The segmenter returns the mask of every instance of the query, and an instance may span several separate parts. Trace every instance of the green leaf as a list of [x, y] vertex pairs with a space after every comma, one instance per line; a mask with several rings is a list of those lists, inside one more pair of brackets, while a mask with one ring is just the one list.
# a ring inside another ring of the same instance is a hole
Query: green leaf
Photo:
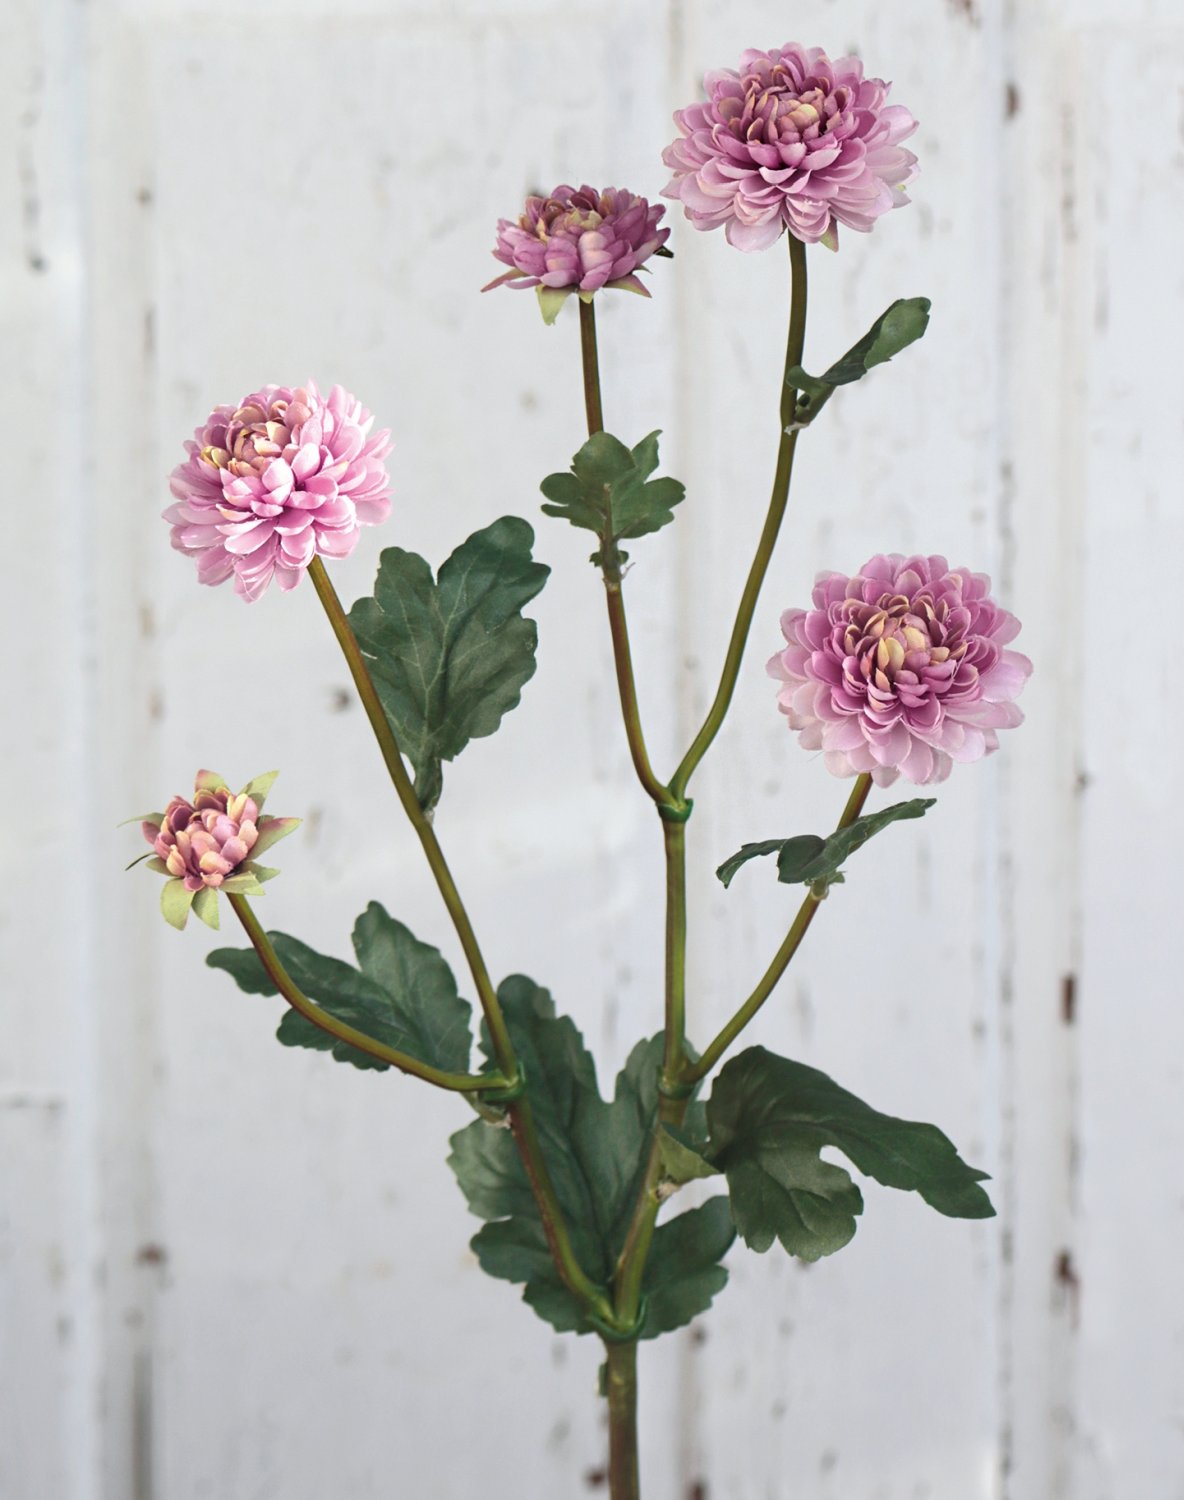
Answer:
[[685, 1139], [682, 1132], [677, 1132], [671, 1127], [662, 1127], [658, 1133], [658, 1147], [662, 1170], [662, 1181], [676, 1187], [684, 1185], [689, 1182], [719, 1174], [720, 1169], [705, 1158], [698, 1147]]
[[[356, 921], [352, 939], [359, 967], [322, 955], [296, 939], [281, 933], [269, 934], [279, 959], [299, 990], [333, 1016], [353, 1026], [375, 1040], [440, 1069], [459, 1073], [468, 1069], [471, 1044], [469, 1003], [459, 997], [450, 967], [436, 949], [417, 940], [407, 928], [389, 916], [381, 905], [373, 901]], [[276, 1035], [283, 1044], [330, 1052], [335, 1059], [366, 1069], [385, 1071], [389, 1065], [327, 1034], [295, 1010], [286, 1010]], [[207, 956], [209, 966], [227, 971], [247, 993], [277, 994], [254, 950], [218, 949]]]
[[743, 865], [755, 858], [776, 854], [778, 858], [778, 879], [783, 884], [808, 884], [818, 894], [824, 894], [829, 885], [842, 881], [841, 867], [852, 854], [872, 837], [894, 822], [922, 817], [935, 803], [935, 798], [919, 798], [896, 804], [856, 819], [853, 823], [824, 838], [814, 835], [803, 835], [781, 840], [769, 840], [745, 844], [718, 867], [716, 874], [726, 888]]
[[524, 520], [506, 516], [468, 538], [442, 565], [435, 580], [425, 559], [396, 547], [383, 550], [373, 597], [356, 601], [348, 618], [371, 670], [384, 711], [415, 772], [417, 794], [424, 808], [432, 807], [440, 795], [442, 762], [452, 760], [471, 740], [494, 734], [505, 714], [518, 704], [522, 687], [535, 672], [536, 625], [520, 611], [542, 588], [550, 569], [532, 559], [533, 530]]
[[541, 489], [548, 502], [541, 507], [545, 513], [568, 520], [573, 526], [596, 532], [602, 544], [590, 560], [607, 569], [614, 569], [629, 556], [618, 545], [621, 540], [637, 538], [656, 531], [673, 520], [673, 508], [685, 498], [685, 486], [672, 478], [649, 479], [658, 466], [658, 431], [654, 431], [630, 450], [618, 439], [605, 432], [594, 433], [573, 458], [570, 472], [552, 474], [543, 480]]
[[[497, 992], [524, 1071], [543, 1153], [581, 1265], [596, 1284], [609, 1285], [644, 1178], [647, 1152], [657, 1113], [662, 1037], [637, 1044], [618, 1078], [612, 1102], [600, 1099], [594, 1063], [571, 1019], [557, 1016], [550, 995], [524, 976], [513, 976]], [[509, 1131], [478, 1119], [452, 1137], [449, 1161], [473, 1214], [488, 1221], [471, 1242], [475, 1255], [487, 1273], [524, 1286], [523, 1299], [558, 1331], [593, 1332], [578, 1301], [565, 1288], [553, 1264], [524, 1169]], [[653, 1337], [688, 1320], [706, 1307], [727, 1278], [718, 1261], [732, 1240], [731, 1220], [710, 1205], [657, 1228], [643, 1286], [649, 1311], [640, 1337]], [[701, 1106], [691, 1102], [689, 1116], [700, 1133], [706, 1128]], [[491, 1057], [488, 1036], [483, 1036], [482, 1049]]]
[[928, 325], [931, 303], [927, 297], [896, 300], [875, 322], [866, 334], [820, 377], [810, 376], [799, 364], [787, 371], [787, 383], [800, 391], [796, 425], [806, 425], [839, 386], [859, 380], [877, 365], [887, 361], [924, 335]]
[[750, 1247], [762, 1253], [777, 1239], [790, 1254], [812, 1261], [842, 1248], [853, 1237], [864, 1200], [845, 1169], [820, 1158], [825, 1146], [837, 1147], [860, 1171], [889, 1187], [915, 1191], [940, 1214], [963, 1218], [988, 1218], [995, 1212], [980, 1184], [988, 1175], [963, 1163], [952, 1143], [937, 1127], [881, 1114], [817, 1070], [754, 1046], [735, 1057], [720, 1072], [707, 1108], [712, 1158], [727, 1175], [735, 1227]]
[[643, 1276], [643, 1292], [646, 1298], [646, 1316], [641, 1337], [650, 1339], [683, 1326], [707, 1310], [728, 1279], [727, 1269], [719, 1263], [736, 1238], [727, 1196], [718, 1195], [701, 1206], [682, 1213], [657, 1228]]

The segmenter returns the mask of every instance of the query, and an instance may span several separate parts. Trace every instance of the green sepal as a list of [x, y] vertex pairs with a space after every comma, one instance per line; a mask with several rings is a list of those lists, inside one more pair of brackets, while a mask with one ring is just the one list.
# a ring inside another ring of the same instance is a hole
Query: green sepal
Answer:
[[524, 520], [505, 516], [467, 538], [442, 565], [435, 580], [424, 558], [396, 547], [383, 550], [373, 596], [355, 602], [348, 617], [370, 668], [383, 709], [414, 771], [417, 797], [426, 810], [440, 798], [443, 762], [453, 760], [471, 740], [491, 735], [520, 700], [522, 688], [536, 670], [537, 625], [520, 611], [542, 588], [550, 569], [532, 558], [533, 530]]
[[538, 301], [544, 323], [549, 326], [554, 324], [564, 304], [572, 293], [572, 287], [556, 288], [539, 285], [536, 289]]
[[204, 887], [195, 894], [192, 904], [193, 913], [208, 926], [216, 931], [219, 927], [219, 916], [217, 892], [214, 888]]
[[146, 868], [158, 874], [166, 876], [172, 876], [166, 863], [156, 855], [150, 855], [147, 859], [146, 864]]
[[859, 817], [849, 825], [827, 836], [801, 835], [782, 840], [769, 840], [745, 844], [717, 868], [716, 874], [726, 889], [742, 866], [754, 858], [777, 854], [778, 881], [788, 884], [806, 884], [818, 895], [824, 895], [830, 885], [842, 882], [841, 867], [852, 854], [872, 837], [894, 822], [921, 817], [937, 800], [933, 798], [917, 798]]
[[817, 1070], [754, 1046], [735, 1057], [720, 1071], [707, 1107], [711, 1158], [727, 1175], [733, 1221], [748, 1246], [762, 1253], [777, 1239], [789, 1254], [811, 1261], [841, 1249], [853, 1236], [864, 1199], [845, 1169], [821, 1158], [821, 1149], [838, 1148], [862, 1172], [889, 1187], [918, 1192], [931, 1207], [951, 1218], [987, 1218], [995, 1212], [981, 1184], [988, 1175], [967, 1165], [938, 1127], [881, 1114]]
[[257, 808], [261, 811], [264, 805], [265, 800], [279, 775], [278, 769], [253, 777], [242, 790], [239, 795], [247, 794], [256, 804]]
[[136, 815], [123, 819], [114, 826], [120, 828], [135, 823], [150, 823], [159, 828], [164, 818], [163, 812], [153, 812], [146, 814]]
[[253, 859], [248, 859], [239, 867], [242, 871], [254, 877], [257, 883], [261, 883], [275, 878], [282, 873], [278, 868], [260, 865]]
[[[353, 1026], [371, 1038], [444, 1071], [464, 1072], [468, 1069], [471, 1044], [469, 1003], [459, 997], [450, 967], [436, 949], [416, 938], [374, 901], [356, 921], [352, 937], [358, 967], [320, 954], [295, 938], [279, 933], [268, 934], [279, 958], [296, 987], [328, 1013]], [[330, 1052], [335, 1059], [363, 1069], [385, 1071], [389, 1065], [333, 1037], [291, 1008], [282, 1017], [276, 1036], [283, 1044]], [[205, 960], [210, 967], [226, 971], [246, 993], [273, 995], [277, 992], [254, 949], [214, 949]]]
[[182, 880], [175, 877], [169, 879], [162, 888], [160, 905], [163, 916], [169, 924], [181, 931], [185, 928], [190, 908], [193, 902], [195, 893], [186, 888]]
[[217, 773], [207, 770], [200, 770], [195, 779], [195, 792], [203, 790], [208, 791], [218, 791], [227, 785], [224, 778]]
[[255, 872], [247, 870], [245, 865], [240, 867], [240, 871], [224, 879], [220, 889], [229, 894], [256, 896], [261, 896], [265, 894], [259, 879]]
[[565, 519], [574, 526], [596, 533], [602, 543], [590, 560], [607, 570], [615, 570], [629, 555], [618, 547], [622, 540], [638, 538], [656, 531], [673, 521], [673, 508], [685, 498], [685, 486], [671, 478], [649, 479], [658, 466], [658, 431], [651, 432], [632, 449], [607, 432], [594, 433], [573, 457], [571, 471], [546, 476], [540, 487], [548, 502], [541, 507], [546, 514]]
[[786, 382], [800, 393], [791, 429], [807, 425], [839, 386], [857, 381], [877, 365], [886, 362], [923, 336], [928, 326], [931, 303], [927, 297], [897, 300], [876, 320], [866, 334], [820, 377], [811, 376], [798, 364], [787, 370]]
[[[557, 1015], [550, 995], [524, 976], [512, 976], [497, 991], [516, 1050], [526, 1070], [529, 1096], [547, 1165], [581, 1266], [597, 1285], [609, 1286], [644, 1178], [646, 1151], [657, 1113], [659, 1072], [663, 1054], [662, 1036], [637, 1044], [618, 1077], [612, 1101], [600, 1099], [593, 1060], [571, 1019]], [[471, 1242], [480, 1264], [490, 1275], [524, 1285], [523, 1300], [560, 1332], [595, 1333], [595, 1324], [563, 1284], [553, 1264], [526, 1174], [509, 1132], [478, 1119], [452, 1137], [449, 1161], [473, 1214], [488, 1221]], [[648, 1338], [680, 1325], [704, 1309], [727, 1278], [718, 1262], [734, 1235], [724, 1199], [724, 1210], [708, 1205], [657, 1227], [643, 1283], [647, 1313], [639, 1337]], [[693, 1134], [705, 1134], [703, 1108], [692, 1100], [687, 1112]], [[493, 1061], [489, 1037], [483, 1034], [482, 1048]]]
[[264, 818], [257, 826], [257, 838], [251, 850], [252, 857], [262, 853], [293, 832], [300, 826], [302, 819], [294, 817]]

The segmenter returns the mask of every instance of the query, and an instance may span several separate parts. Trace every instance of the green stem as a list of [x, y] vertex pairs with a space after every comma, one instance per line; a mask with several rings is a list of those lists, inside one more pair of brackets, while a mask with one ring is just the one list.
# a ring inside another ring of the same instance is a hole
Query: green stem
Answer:
[[[642, 727], [631, 650], [620, 567], [607, 558], [603, 573], [619, 698], [630, 753], [637, 776], [646, 793], [659, 805], [671, 802], [669, 791], [652, 770]], [[588, 432], [590, 437], [604, 430], [594, 303], [579, 301], [583, 382]]]
[[393, 731], [383, 709], [368, 668], [335, 589], [320, 558], [314, 556], [308, 572], [342, 650], [401, 805], [416, 832], [463, 949], [487, 1023], [498, 1064], [509, 1079], [517, 1078], [517, 1061], [499, 1003], [470, 920], [431, 823], [417, 797]]
[[[697, 1082], [709, 1073], [735, 1039], [759, 1011], [784, 973], [806, 933], [821, 902], [819, 897], [810, 892], [803, 901], [785, 939], [752, 994], [721, 1030], [698, 1059], [682, 1075], [685, 1082]], [[860, 814], [872, 784], [870, 774], [859, 775], [836, 828], [841, 829], [851, 825]]]
[[[665, 1022], [662, 1078], [667, 1087], [678, 1085], [685, 1060], [687, 906], [686, 879], [686, 823], [663, 822], [666, 869], [665, 987]], [[663, 1107], [669, 1102], [664, 1094], [660, 1099]]]
[[[314, 558], [308, 571], [343, 652], [400, 801], [420, 841], [464, 951], [480, 999], [494, 1052], [507, 1087], [516, 1086], [521, 1074], [503, 1014], [470, 921], [430, 821], [420, 805], [367, 666], [335, 590], [320, 559]], [[612, 1307], [604, 1291], [595, 1285], [580, 1266], [542, 1151], [529, 1101], [525, 1094], [507, 1105], [507, 1114], [530, 1181], [553, 1258], [567, 1288], [596, 1315], [612, 1320]]]
[[792, 428], [796, 402], [796, 391], [789, 382], [789, 369], [802, 362], [806, 323], [807, 293], [806, 245], [790, 233], [788, 237], [791, 268], [791, 306], [785, 365], [780, 404], [781, 435], [769, 508], [754, 559], [749, 572], [734, 624], [718, 689], [702, 726], [669, 783], [671, 797], [681, 802], [694, 772], [720, 730], [734, 692], [753, 616], [786, 509], [799, 430]]
[[481, 1092], [502, 1090], [508, 1086], [508, 1080], [498, 1072], [475, 1075], [451, 1072], [439, 1069], [378, 1041], [332, 1015], [303, 994], [288, 974], [247, 899], [243, 895], [229, 894], [228, 899], [252, 943], [269, 977], [288, 1004], [322, 1031], [403, 1072], [418, 1077], [443, 1089], [461, 1092]]
[[640, 1500], [637, 1410], [637, 1342], [606, 1342], [606, 1379], [609, 1414], [610, 1455], [609, 1462], [609, 1500]]
[[598, 359], [598, 350], [594, 302], [579, 300], [579, 306], [583, 383], [587, 425], [589, 437], [604, 430], [603, 414]]

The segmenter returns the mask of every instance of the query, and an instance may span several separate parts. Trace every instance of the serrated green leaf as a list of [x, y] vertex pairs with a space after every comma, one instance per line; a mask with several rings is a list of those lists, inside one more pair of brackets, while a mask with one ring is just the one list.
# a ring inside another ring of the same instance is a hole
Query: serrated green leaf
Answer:
[[750, 1247], [763, 1253], [777, 1239], [790, 1254], [811, 1261], [842, 1248], [854, 1234], [864, 1200], [846, 1170], [820, 1157], [822, 1147], [836, 1147], [863, 1173], [892, 1188], [915, 1191], [938, 1212], [951, 1217], [985, 1218], [995, 1213], [981, 1184], [988, 1175], [967, 1165], [938, 1127], [881, 1114], [819, 1071], [754, 1046], [739, 1055], [722, 1068], [707, 1106], [711, 1157], [727, 1175], [734, 1225]]
[[924, 335], [928, 325], [931, 303], [928, 298], [898, 299], [876, 320], [866, 334], [820, 377], [810, 376], [799, 364], [787, 371], [787, 382], [801, 393], [798, 405], [799, 426], [810, 420], [838, 386], [859, 380], [877, 365], [887, 361]]
[[606, 431], [593, 434], [573, 458], [571, 472], [552, 474], [543, 480], [541, 489], [548, 502], [542, 506], [544, 513], [568, 520], [573, 526], [596, 532], [602, 544], [591, 560], [611, 571], [627, 558], [618, 543], [655, 532], [673, 520], [673, 509], [685, 498], [685, 486], [671, 478], [649, 479], [658, 466], [658, 431], [653, 432], [642, 439], [632, 450]]
[[[637, 1044], [618, 1078], [612, 1102], [600, 1099], [593, 1061], [571, 1019], [557, 1015], [550, 996], [527, 978], [514, 975], [497, 991], [515, 1047], [525, 1069], [528, 1091], [543, 1152], [581, 1266], [597, 1284], [609, 1285], [644, 1177], [646, 1157], [657, 1110], [662, 1037]], [[553, 1265], [524, 1169], [509, 1131], [479, 1119], [452, 1136], [449, 1161], [473, 1214], [488, 1221], [471, 1242], [475, 1255], [488, 1274], [524, 1285], [523, 1299], [558, 1331], [593, 1332], [577, 1300], [568, 1293]], [[731, 1241], [721, 1235], [717, 1208], [696, 1219], [687, 1215], [657, 1228], [644, 1288], [652, 1308], [640, 1337], [652, 1337], [689, 1319], [706, 1306], [727, 1275], [715, 1263]], [[705, 1134], [703, 1109], [693, 1101], [688, 1111], [696, 1129]], [[486, 1034], [481, 1044], [488, 1058], [492, 1051]]]
[[728, 1280], [728, 1271], [720, 1262], [736, 1238], [727, 1196], [719, 1195], [697, 1208], [691, 1209], [657, 1227], [643, 1277], [643, 1290], [646, 1300], [646, 1316], [641, 1338], [652, 1338], [684, 1326], [707, 1309]]
[[919, 818], [937, 802], [935, 798], [918, 798], [903, 802], [861, 817], [824, 838], [814, 835], [802, 835], [783, 840], [769, 840], [746, 844], [717, 868], [716, 875], [727, 888], [741, 867], [752, 859], [774, 854], [778, 855], [778, 878], [781, 883], [810, 885], [819, 894], [824, 894], [828, 886], [843, 881], [839, 871], [849, 856], [876, 834], [897, 821]]
[[[421, 942], [374, 901], [356, 921], [352, 940], [359, 967], [323, 955], [284, 933], [269, 933], [279, 959], [298, 989], [333, 1016], [353, 1026], [371, 1038], [437, 1068], [455, 1072], [467, 1071], [471, 1046], [469, 1003], [458, 996], [455, 978], [437, 949]], [[329, 1035], [291, 1008], [282, 1017], [276, 1036], [283, 1044], [330, 1052], [335, 1059], [365, 1069], [384, 1071], [389, 1065]], [[209, 966], [227, 971], [245, 992], [260, 994], [277, 994], [254, 950], [218, 949], [206, 956]]]
[[386, 716], [414, 770], [417, 794], [423, 807], [431, 808], [440, 796], [442, 762], [454, 759], [471, 740], [494, 734], [505, 714], [519, 704], [521, 689], [534, 673], [537, 627], [520, 611], [542, 588], [550, 569], [532, 559], [533, 530], [524, 520], [506, 516], [468, 538], [442, 565], [435, 580], [425, 559], [396, 547], [383, 550], [373, 597], [356, 601], [349, 614], [350, 624], [366, 657]]

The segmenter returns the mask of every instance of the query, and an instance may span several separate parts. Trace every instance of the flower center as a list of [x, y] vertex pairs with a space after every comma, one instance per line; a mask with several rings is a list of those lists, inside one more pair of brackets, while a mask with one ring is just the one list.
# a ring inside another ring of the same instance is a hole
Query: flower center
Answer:
[[262, 473], [274, 458], [281, 456], [292, 440], [292, 431], [312, 414], [302, 391], [297, 391], [290, 402], [285, 398], [275, 398], [266, 409], [255, 403], [239, 408], [229, 420], [226, 437], [227, 447], [206, 446], [198, 455], [203, 461], [218, 469], [226, 469], [240, 478], [252, 472]]
[[935, 606], [932, 600], [923, 594], [910, 601], [906, 595], [883, 594], [874, 606], [858, 600], [846, 600], [843, 609], [847, 619], [843, 637], [844, 654], [855, 659], [862, 679], [884, 692], [892, 691], [899, 678], [915, 684], [926, 670], [934, 667], [950, 672], [966, 653], [966, 641], [958, 639], [947, 630], [949, 607], [945, 601]]
[[798, 85], [784, 61], [749, 75], [744, 79], [745, 93], [743, 99], [734, 96], [720, 99], [718, 107], [729, 131], [738, 139], [772, 144], [809, 142], [830, 131], [852, 104], [852, 91], [846, 86], [833, 89], [824, 79], [806, 78]]

